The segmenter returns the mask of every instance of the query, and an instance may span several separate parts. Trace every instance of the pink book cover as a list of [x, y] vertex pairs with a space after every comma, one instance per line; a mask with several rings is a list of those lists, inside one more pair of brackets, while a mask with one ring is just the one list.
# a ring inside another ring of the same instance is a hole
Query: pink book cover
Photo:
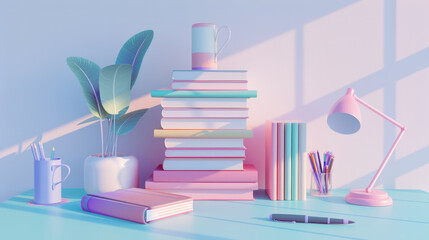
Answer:
[[151, 175], [145, 183], [146, 189], [158, 190], [167, 189], [171, 190], [176, 189], [188, 189], [211, 190], [216, 189], [229, 190], [258, 190], [258, 182], [155, 182]]
[[266, 157], [265, 161], [266, 165], [266, 178], [265, 185], [266, 191], [271, 200], [277, 200], [277, 124], [270, 121], [266, 121], [266, 129], [265, 133], [266, 133], [265, 139], [266, 143], [265, 149]]
[[193, 200], [221, 200], [228, 201], [232, 200], [241, 201], [245, 200], [248, 201], [253, 201], [254, 199], [253, 190], [196, 190], [192, 189], [186, 190], [177, 189], [171, 190], [166, 190], [162, 189], [157, 191], [183, 195], [193, 198]]
[[258, 173], [256, 169], [253, 165], [249, 164], [244, 164], [244, 170], [230, 170], [226, 171], [218, 170], [171, 170], [167, 171], [162, 169], [162, 165], [160, 165], [154, 170], [153, 175], [153, 180], [156, 182], [258, 182]]
[[186, 196], [159, 192], [136, 188], [132, 188], [128, 189], [122, 189], [111, 192], [107, 192], [95, 194], [89, 194], [84, 196], [81, 201], [81, 208], [85, 211], [104, 215], [140, 223], [147, 223], [144, 217], [146, 210], [160, 208], [170, 212], [171, 216], [183, 213], [180, 209], [173, 209], [178, 205], [187, 202], [192, 202], [192, 198]]
[[277, 159], [277, 176], [278, 174], [277, 181], [277, 195], [278, 193], [277, 199], [280, 200], [285, 200], [284, 188], [285, 182], [285, 171], [284, 164], [285, 166], [284, 143], [284, 123], [280, 122], [278, 123], [277, 124]]

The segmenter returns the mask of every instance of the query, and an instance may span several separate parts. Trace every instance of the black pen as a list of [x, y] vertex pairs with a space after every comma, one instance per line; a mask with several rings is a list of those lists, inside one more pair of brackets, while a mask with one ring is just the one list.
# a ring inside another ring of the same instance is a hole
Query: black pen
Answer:
[[346, 219], [342, 219], [325, 217], [319, 217], [304, 215], [284, 214], [271, 214], [270, 217], [273, 221], [280, 221], [294, 223], [305, 223], [326, 224], [351, 224], [355, 222]]

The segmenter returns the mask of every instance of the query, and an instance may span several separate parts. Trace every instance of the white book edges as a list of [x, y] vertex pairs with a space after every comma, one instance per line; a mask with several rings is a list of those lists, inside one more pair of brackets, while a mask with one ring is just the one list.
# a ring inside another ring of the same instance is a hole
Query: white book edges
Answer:
[[243, 159], [225, 160], [217, 159], [213, 160], [211, 159], [195, 160], [183, 159], [185, 160], [179, 159], [165, 159], [163, 163], [163, 169], [166, 170], [243, 170]]
[[168, 108], [162, 110], [162, 116], [168, 118], [248, 118], [248, 109], [204, 109], [200, 108], [194, 109], [188, 109]]
[[166, 157], [245, 157], [245, 150], [243, 149], [231, 149], [233, 150], [227, 149], [166, 149], [165, 154]]
[[164, 108], [247, 108], [247, 98], [163, 98], [161, 101], [161, 106]]
[[242, 148], [244, 147], [244, 143], [243, 139], [230, 139], [224, 138], [226, 139], [218, 138], [208, 139], [200, 138], [202, 139], [195, 138], [197, 139], [181, 138], [166, 138], [164, 141], [166, 149], [167, 148], [224, 148], [228, 147], [233, 148]]
[[247, 129], [247, 119], [191, 119], [169, 118], [161, 118], [161, 125], [163, 129], [208, 129], [206, 130], [213, 129]]

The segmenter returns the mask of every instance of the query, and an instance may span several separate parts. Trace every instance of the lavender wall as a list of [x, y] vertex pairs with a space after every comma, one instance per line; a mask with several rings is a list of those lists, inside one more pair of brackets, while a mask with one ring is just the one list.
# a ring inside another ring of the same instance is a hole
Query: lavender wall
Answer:
[[367, 185], [398, 132], [395, 127], [362, 107], [362, 129], [357, 134], [345, 136], [332, 132], [326, 124], [327, 113], [334, 102], [345, 93], [346, 88], [353, 87], [359, 97], [406, 125], [408, 129], [377, 184], [377, 188], [408, 188], [429, 190], [428, 162], [429, 148], [428, 101], [429, 79], [429, 30], [426, 25], [429, 20], [429, 2], [423, 0], [321, 1], [244, 1], [108, 1], [98, 2], [78, 0], [69, 2], [49, 1], [26, 2], [10, 1], [0, 3], [0, 52], [2, 120], [0, 126], [0, 201], [32, 188], [32, 157], [27, 145], [34, 141], [44, 141], [47, 149], [55, 146], [58, 155], [72, 167], [72, 174], [63, 187], [83, 187], [82, 167], [85, 156], [101, 151], [98, 125], [77, 126], [89, 113], [77, 81], [65, 62], [67, 56], [80, 56], [93, 60], [101, 66], [112, 65], [122, 44], [132, 35], [143, 30], [152, 29], [156, 32], [153, 42], [145, 58], [132, 95], [132, 108], [151, 107], [133, 132], [120, 138], [119, 151], [137, 156], [141, 164], [141, 184], [163, 158], [163, 141], [152, 137], [154, 128], [160, 128], [161, 111], [159, 100], [148, 97], [151, 90], [169, 87], [171, 70], [191, 68], [191, 24], [198, 22], [211, 22], [231, 27], [233, 36], [230, 45], [224, 50], [219, 63], [220, 69], [248, 69], [250, 88], [258, 90], [259, 98], [250, 100], [250, 126], [255, 130], [255, 137], [246, 141], [248, 160], [256, 165], [260, 174], [260, 187], [264, 188], [264, 119], [296, 119], [308, 121], [308, 149], [332, 150], [336, 156], [334, 187], [340, 188], [363, 187]]

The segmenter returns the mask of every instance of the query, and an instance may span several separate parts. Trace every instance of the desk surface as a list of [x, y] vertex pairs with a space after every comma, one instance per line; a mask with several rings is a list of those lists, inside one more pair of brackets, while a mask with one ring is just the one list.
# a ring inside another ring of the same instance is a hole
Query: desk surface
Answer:
[[[286, 237], [290, 239], [416, 239], [427, 238], [429, 234], [429, 194], [425, 192], [416, 190], [388, 190], [389, 195], [394, 199], [394, 205], [386, 207], [366, 207], [347, 204], [344, 200], [347, 190], [334, 190], [333, 196], [326, 198], [317, 198], [309, 196], [308, 201], [270, 201], [262, 190], [255, 192], [256, 201], [194, 201], [194, 212], [157, 221], [144, 225], [81, 211], [80, 199], [84, 194], [83, 189], [63, 189], [63, 196], [71, 201], [66, 204], [55, 206], [35, 206], [26, 204], [33, 196], [34, 192], [30, 191], [0, 203], [0, 233], [2, 239], [202, 239], [206, 240], [215, 239], [278, 239]], [[270, 221], [267, 217], [273, 213], [285, 213], [344, 218], [355, 221], [355, 224], [346, 225], [295, 224]]]

